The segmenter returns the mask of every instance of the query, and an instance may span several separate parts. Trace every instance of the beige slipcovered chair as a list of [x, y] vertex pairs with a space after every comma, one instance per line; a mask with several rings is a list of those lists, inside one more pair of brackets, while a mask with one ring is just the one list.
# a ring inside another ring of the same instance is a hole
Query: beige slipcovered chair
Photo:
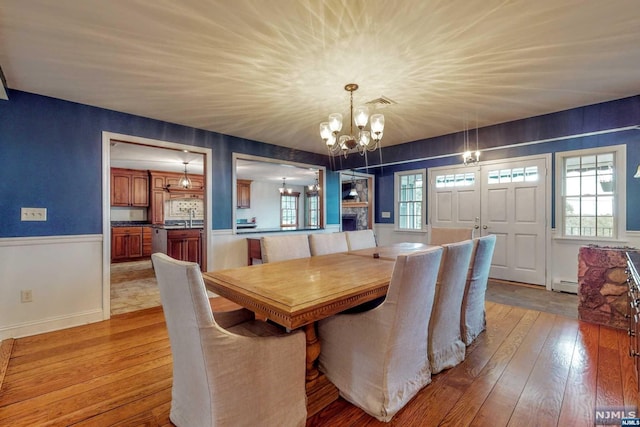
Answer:
[[370, 228], [365, 230], [351, 231], [347, 231], [346, 234], [348, 246], [350, 251], [355, 250], [376, 247], [377, 245], [374, 233]]
[[339, 314], [318, 322], [318, 333], [321, 343], [321, 350], [319, 358], [319, 368], [339, 390], [341, 396], [380, 421], [388, 421], [423, 387], [432, 381], [427, 356], [428, 324], [432, 308], [439, 265], [443, 248], [437, 247], [426, 251], [397, 256], [385, 301], [380, 306], [365, 312], [353, 314]]
[[285, 260], [309, 257], [311, 256], [308, 238], [306, 234], [293, 234], [287, 235], [265, 236], [261, 238], [261, 250], [262, 260], [264, 263], [281, 261]]
[[437, 227], [431, 227], [429, 235], [429, 244], [434, 245], [440, 245], [462, 241], [472, 239], [473, 237], [473, 228], [459, 228]]
[[474, 239], [475, 247], [467, 279], [463, 300], [461, 318], [461, 331], [462, 339], [468, 347], [486, 327], [485, 310], [485, 297], [490, 268], [496, 242], [496, 235], [489, 235]]
[[286, 334], [271, 324], [253, 320], [253, 312], [243, 309], [213, 314], [199, 267], [194, 263], [175, 260], [162, 253], [154, 253], [152, 258], [168, 330], [173, 360], [173, 378], [170, 420], [177, 426], [304, 426], [306, 421], [305, 362], [305, 335], [301, 332]]
[[460, 328], [451, 326], [457, 324], [461, 316], [461, 307], [474, 244], [471, 239], [461, 242], [443, 245], [443, 256], [440, 265], [435, 297], [429, 327], [428, 356], [432, 375], [455, 366], [464, 360], [466, 349], [465, 344], [462, 340]]
[[345, 234], [341, 232], [334, 233], [320, 233], [312, 234], [308, 235], [311, 256], [315, 256], [343, 252], [347, 252], [348, 250], [347, 240]]

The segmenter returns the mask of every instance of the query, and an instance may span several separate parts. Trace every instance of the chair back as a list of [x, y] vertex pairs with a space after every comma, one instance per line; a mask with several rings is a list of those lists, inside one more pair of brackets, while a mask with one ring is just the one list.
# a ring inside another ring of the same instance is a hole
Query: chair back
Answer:
[[462, 241], [473, 239], [473, 228], [460, 228], [438, 227], [431, 227], [429, 235], [429, 244], [434, 245], [440, 245]]
[[205, 328], [216, 325], [198, 264], [176, 260], [162, 253], [153, 253], [152, 261], [156, 276], [168, 331], [173, 361], [173, 386], [172, 395], [174, 400], [178, 400], [178, 406], [186, 413], [192, 413], [195, 419], [202, 419], [202, 414], [211, 413], [211, 403], [205, 356], [201, 343], [201, 331]]
[[264, 263], [281, 261], [285, 260], [309, 257], [311, 256], [308, 238], [306, 234], [293, 234], [289, 235], [265, 236], [261, 238], [261, 248], [262, 260]]
[[350, 251], [369, 248], [377, 246], [375, 236], [372, 229], [367, 229], [365, 230], [349, 231], [345, 232], [349, 249]]
[[433, 374], [452, 367], [463, 361], [465, 356], [465, 345], [461, 338], [461, 332], [459, 328], [452, 328], [451, 325], [457, 325], [461, 315], [461, 307], [474, 244], [472, 240], [465, 241], [443, 245], [443, 255], [439, 270], [434, 304], [429, 324], [429, 360], [431, 368]]
[[[426, 370], [430, 377], [428, 361], [425, 356], [428, 349], [428, 325], [431, 315], [435, 296], [436, 282], [443, 249], [436, 247], [420, 252], [397, 256], [386, 298], [380, 307], [383, 311], [394, 307], [391, 311], [393, 315], [392, 320], [389, 325], [387, 355], [388, 365], [386, 371], [388, 387], [391, 391], [408, 380], [407, 374], [414, 375], [420, 370]], [[406, 348], [411, 348], [417, 350], [409, 352]]]
[[486, 291], [492, 259], [496, 243], [496, 235], [488, 235], [474, 239], [475, 247], [470, 268], [468, 272], [463, 300], [461, 318], [461, 330], [462, 338], [466, 345], [471, 344], [475, 338], [486, 328], [485, 315], [485, 297]]
[[311, 256], [315, 256], [349, 251], [348, 250], [347, 240], [344, 232], [337, 232], [335, 233], [319, 233], [308, 235]]

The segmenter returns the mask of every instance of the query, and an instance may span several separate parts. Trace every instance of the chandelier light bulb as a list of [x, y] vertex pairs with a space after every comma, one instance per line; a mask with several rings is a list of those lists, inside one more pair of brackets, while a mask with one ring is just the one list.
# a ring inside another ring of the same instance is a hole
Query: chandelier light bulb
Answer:
[[329, 115], [329, 126], [332, 132], [337, 133], [341, 131], [343, 122], [342, 114], [338, 113], [334, 113]]
[[357, 127], [361, 130], [365, 127], [368, 121], [369, 115], [369, 111], [368, 107], [364, 106], [360, 106], [355, 109], [354, 114], [354, 122]]
[[321, 138], [328, 144], [328, 140], [334, 135], [332, 135], [332, 131], [330, 127], [329, 122], [322, 122], [319, 127]]

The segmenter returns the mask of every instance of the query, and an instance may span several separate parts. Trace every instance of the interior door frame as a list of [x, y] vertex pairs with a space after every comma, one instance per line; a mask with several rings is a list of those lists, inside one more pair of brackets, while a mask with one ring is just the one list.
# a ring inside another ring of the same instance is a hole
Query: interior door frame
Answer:
[[[545, 168], [545, 215], [544, 238], [545, 252], [544, 281], [546, 290], [552, 290], [551, 278], [549, 272], [549, 267], [551, 264], [551, 239], [552, 231], [551, 227], [552, 223], [552, 183], [553, 179], [552, 170], [552, 153], [545, 153], [532, 155], [483, 161], [472, 167], [477, 167], [480, 180], [478, 190], [482, 192], [483, 185], [481, 172], [483, 167], [489, 167], [493, 164], [509, 162], [518, 162], [536, 159], [540, 159], [544, 160]], [[427, 193], [428, 219], [429, 226], [431, 225], [432, 205], [432, 178], [439, 170], [462, 169], [468, 168], [468, 166], [460, 165], [447, 165], [430, 168], [428, 168], [428, 179], [429, 185]], [[481, 218], [483, 200], [480, 196], [480, 210], [479, 214]], [[476, 237], [482, 236], [482, 229], [479, 229]], [[482, 217], [479, 222], [482, 223]]]
[[[103, 131], [102, 136], [102, 221], [103, 225], [102, 260], [103, 267], [102, 276], [102, 302], [103, 320], [110, 319], [110, 275], [111, 253], [111, 241], [110, 198], [111, 140], [113, 139], [125, 142], [161, 148], [168, 148], [178, 150], [185, 150], [204, 155], [204, 175], [205, 183], [204, 206], [205, 204], [203, 235], [203, 247], [208, 248], [207, 244], [212, 233], [212, 197], [210, 196], [212, 187], [212, 150], [208, 148], [129, 135]], [[211, 251], [205, 249], [206, 265], [212, 265]]]

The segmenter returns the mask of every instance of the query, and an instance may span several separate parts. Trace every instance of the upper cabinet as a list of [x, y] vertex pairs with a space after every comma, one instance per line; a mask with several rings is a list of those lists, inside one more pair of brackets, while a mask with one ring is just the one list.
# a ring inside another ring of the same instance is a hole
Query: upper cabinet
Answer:
[[136, 207], [149, 207], [149, 176], [147, 171], [116, 168], [111, 168], [111, 206]]
[[251, 180], [247, 180], [237, 179], [237, 208], [250, 208], [250, 192]]
[[193, 175], [189, 174], [188, 176], [191, 182], [191, 187], [186, 189], [181, 186], [180, 182], [184, 174], [180, 173], [166, 172], [162, 172], [165, 178], [166, 189], [170, 192], [203, 193], [204, 189], [204, 175]]

